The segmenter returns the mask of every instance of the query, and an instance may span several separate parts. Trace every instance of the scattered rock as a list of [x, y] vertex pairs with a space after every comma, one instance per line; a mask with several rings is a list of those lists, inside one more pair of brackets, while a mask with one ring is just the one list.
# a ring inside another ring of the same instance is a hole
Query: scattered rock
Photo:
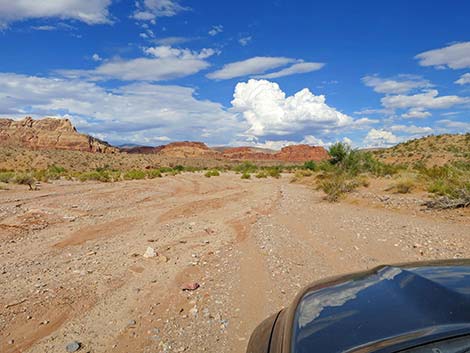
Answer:
[[70, 353], [76, 352], [76, 351], [80, 350], [81, 346], [81, 343], [76, 341], [74, 341], [70, 343], [66, 346], [66, 351]]
[[201, 286], [196, 282], [190, 282], [185, 284], [180, 288], [184, 291], [192, 291], [196, 290]]
[[157, 254], [155, 250], [151, 247], [147, 247], [147, 248], [144, 254], [143, 255], [144, 258], [152, 258], [157, 256]]

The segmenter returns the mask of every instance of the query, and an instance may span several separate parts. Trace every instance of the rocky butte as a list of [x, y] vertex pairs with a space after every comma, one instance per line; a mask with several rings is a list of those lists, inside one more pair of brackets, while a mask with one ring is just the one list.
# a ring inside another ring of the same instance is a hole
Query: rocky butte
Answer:
[[21, 120], [0, 119], [0, 145], [7, 146], [20, 146], [35, 150], [57, 149], [62, 150], [72, 150], [88, 152], [111, 153], [117, 153], [119, 150], [105, 142], [88, 135], [79, 133], [68, 119], [43, 118], [45, 119], [35, 120], [30, 117], [27, 117]]
[[30, 116], [20, 120], [0, 119], [0, 146], [15, 146], [28, 148], [34, 150], [70, 150], [101, 153], [114, 153], [153, 154], [164, 157], [183, 159], [192, 159], [226, 161], [270, 161], [290, 163], [301, 163], [312, 160], [321, 161], [329, 158], [328, 152], [322, 147], [306, 145], [293, 145], [285, 147], [278, 151], [249, 147], [229, 147], [211, 148], [201, 142], [193, 142], [187, 141], [171, 143], [157, 147], [143, 146], [126, 147], [120, 149], [89, 135], [79, 133], [68, 119], [46, 118], [34, 121]]

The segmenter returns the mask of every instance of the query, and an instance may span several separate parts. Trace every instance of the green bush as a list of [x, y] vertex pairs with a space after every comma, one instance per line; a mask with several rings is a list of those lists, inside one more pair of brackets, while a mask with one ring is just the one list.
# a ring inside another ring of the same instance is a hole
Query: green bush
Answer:
[[303, 168], [311, 171], [317, 171], [318, 167], [316, 163], [313, 161], [308, 161], [304, 163]]
[[281, 169], [277, 167], [270, 167], [272, 168], [267, 168], [266, 171], [267, 175], [274, 178], [280, 178], [281, 174]]
[[250, 162], [245, 162], [233, 167], [233, 169], [234, 171], [240, 173], [254, 173], [258, 171], [258, 167], [254, 164]]
[[133, 169], [134, 170], [130, 170], [124, 173], [123, 178], [126, 180], [138, 180], [145, 179], [146, 175], [146, 173], [145, 172], [141, 170], [137, 170]]
[[78, 179], [83, 182], [86, 181], [92, 181], [109, 182], [113, 181], [113, 179], [111, 175], [108, 171], [103, 171], [99, 172], [95, 170], [95, 171], [88, 172], [82, 173], [78, 175]]
[[360, 182], [358, 180], [349, 178], [346, 174], [338, 174], [336, 173], [328, 176], [325, 176], [318, 181], [317, 185], [317, 189], [322, 191], [326, 194], [325, 199], [331, 202], [335, 202], [344, 196], [344, 194], [348, 193], [360, 186]]
[[267, 172], [261, 171], [260, 172], [259, 171], [257, 175], [256, 173], [256, 178], [267, 178], [268, 175], [265, 173]]
[[6, 171], [7, 172], [0, 172], [0, 182], [4, 183], [8, 183], [12, 181], [15, 175], [15, 173], [14, 172], [10, 172]]
[[17, 173], [19, 174], [15, 174], [15, 176], [13, 180], [14, 183], [21, 185], [28, 185], [31, 191], [35, 189], [33, 186], [35, 186], [36, 182], [35, 178], [29, 173]]
[[162, 174], [160, 170], [158, 169], [151, 169], [146, 172], [147, 176], [149, 179], [160, 178], [162, 177]]
[[209, 178], [211, 177], [220, 176], [220, 174], [218, 170], [215, 169], [207, 171], [204, 175]]
[[249, 179], [251, 178], [251, 174], [247, 172], [245, 172], [241, 175], [241, 179]]

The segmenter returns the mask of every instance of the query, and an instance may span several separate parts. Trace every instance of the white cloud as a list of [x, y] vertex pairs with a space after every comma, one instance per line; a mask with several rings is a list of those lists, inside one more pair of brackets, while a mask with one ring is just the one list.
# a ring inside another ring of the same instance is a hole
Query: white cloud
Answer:
[[416, 118], [417, 119], [421, 119], [429, 117], [432, 115], [430, 112], [426, 111], [421, 108], [413, 108], [400, 116], [403, 118], [408, 119], [412, 119]]
[[115, 142], [137, 142], [154, 140], [157, 145], [161, 136], [166, 136], [176, 140], [190, 139], [199, 140], [204, 133], [205, 141], [216, 144], [226, 143], [238, 132], [242, 132], [247, 128], [232, 114], [227, 112], [222, 105], [206, 100], [195, 99], [195, 89], [178, 86], [166, 86], [144, 83], [137, 83], [120, 86], [114, 89], [106, 89], [92, 82], [86, 82], [81, 80], [20, 75], [11, 73], [0, 73], [0, 115], [16, 117], [30, 115], [38, 117], [50, 115], [62, 116], [68, 114], [80, 130], [95, 134], [99, 134]]
[[466, 132], [470, 132], [470, 122], [454, 121], [456, 120], [443, 119], [445, 120], [441, 120], [437, 121], [438, 124], [443, 125], [447, 128], [451, 129], [458, 130], [459, 133]]
[[0, 1], [0, 28], [5, 27], [10, 23], [27, 19], [42, 18], [49, 18], [72, 19], [77, 20], [92, 25], [97, 24], [110, 23], [109, 13], [108, 8], [112, 0], [89, 0], [85, 1], [79, 0], [59, 0], [49, 1], [27, 0], [15, 0], [13, 1]]
[[53, 31], [57, 29], [57, 27], [56, 26], [46, 25], [42, 25], [40, 26], [36, 26], [30, 27], [34, 30], [41, 31]]
[[396, 136], [392, 132], [381, 129], [371, 129], [366, 136], [364, 141], [366, 142], [367, 146], [372, 147], [385, 147], [393, 145], [398, 143], [402, 141], [402, 139]]
[[214, 25], [208, 33], [211, 36], [215, 36], [220, 33], [223, 32], [223, 26], [221, 25]]
[[178, 0], [141, 0], [136, 2], [136, 9], [132, 17], [137, 20], [142, 21], [155, 21], [159, 17], [170, 17], [174, 16], [180, 12], [189, 10], [188, 8], [180, 5]]
[[402, 75], [398, 76], [398, 79], [389, 79], [381, 78], [375, 75], [373, 76], [366, 76], [362, 78], [362, 82], [367, 86], [373, 88], [375, 92], [387, 94], [400, 94], [407, 93], [413, 89], [422, 88], [428, 88], [432, 86], [427, 80], [423, 80], [422, 78], [408, 75]]
[[249, 44], [252, 40], [252, 36], [245, 36], [247, 37], [243, 37], [238, 40], [239, 44], [243, 46], [245, 46]]
[[295, 74], [306, 73], [319, 70], [325, 65], [324, 63], [306, 62], [300, 62], [302, 63], [297, 63], [289, 67], [276, 72], [271, 73], [262, 75], [256, 77], [259, 78], [269, 79], [282, 77]]
[[104, 63], [93, 70], [60, 70], [59, 73], [67, 77], [76, 78], [86, 78], [92, 80], [100, 80], [115, 79], [127, 81], [137, 80], [142, 81], [158, 81], [174, 79], [194, 74], [210, 66], [210, 65], [205, 59], [217, 53], [212, 49], [203, 49], [199, 52], [192, 51], [188, 49], [178, 49], [167, 46], [158, 46], [160, 47], [145, 48], [144, 52], [152, 58], [145, 57], [127, 60], [115, 60]]
[[254, 57], [249, 59], [241, 61], [231, 63], [224, 65], [222, 69], [216, 71], [208, 74], [207, 77], [211, 79], [218, 79], [216, 80], [229, 79], [244, 76], [263, 73], [267, 71], [296, 61], [295, 59], [283, 57]]
[[390, 130], [394, 132], [403, 132], [409, 134], [429, 134], [433, 133], [434, 130], [430, 127], [420, 127], [413, 125], [408, 125], [410, 126], [404, 125], [394, 125], [390, 127]]
[[263, 142], [259, 142], [258, 137], [250, 138], [246, 140], [242, 140], [232, 141], [229, 145], [236, 146], [248, 146], [267, 149], [274, 150], [280, 150], [284, 147], [294, 145], [302, 144], [306, 144], [314, 146], [318, 146], [327, 147], [331, 145], [331, 143], [325, 142], [323, 140], [312, 135], [307, 135], [301, 140], [296, 141], [290, 140], [266, 140]]
[[311, 128], [319, 132], [346, 126], [353, 123], [352, 118], [327, 105], [323, 95], [316, 96], [306, 88], [289, 97], [281, 90], [278, 84], [265, 80], [256, 80], [252, 79], [245, 83], [238, 83], [235, 88], [234, 97], [232, 101], [233, 109], [243, 115], [249, 126], [246, 134], [254, 136], [277, 135], [285, 135]]
[[160, 38], [153, 40], [153, 42], [160, 45], [169, 46], [186, 43], [195, 39], [196, 38], [182, 37], [174, 36], [172, 37], [168, 37]]
[[97, 62], [102, 61], [102, 59], [99, 54], [96, 53], [92, 55], [92, 60]]
[[400, 95], [386, 96], [381, 99], [381, 101], [384, 107], [394, 109], [416, 108], [420, 110], [429, 109], [444, 109], [458, 104], [462, 104], [468, 102], [468, 98], [461, 97], [453, 95], [445, 96], [438, 96], [439, 92], [436, 90], [428, 90], [423, 93], [419, 93], [414, 95]]
[[432, 50], [421, 53], [414, 57], [419, 60], [419, 64], [422, 66], [433, 66], [437, 68], [443, 68], [447, 67], [453, 69], [461, 69], [470, 67], [470, 42], [461, 42], [443, 48], [437, 49]]
[[470, 84], [470, 73], [465, 73], [467, 74], [463, 74], [455, 83], [461, 85]]

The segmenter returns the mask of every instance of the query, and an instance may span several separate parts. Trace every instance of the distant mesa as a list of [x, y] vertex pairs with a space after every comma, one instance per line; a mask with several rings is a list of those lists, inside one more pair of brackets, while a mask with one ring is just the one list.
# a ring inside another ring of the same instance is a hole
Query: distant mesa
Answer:
[[79, 133], [68, 119], [45, 118], [38, 120], [28, 117], [21, 120], [0, 119], [0, 146], [19, 146], [35, 150], [70, 150], [99, 153], [154, 154], [163, 157], [182, 159], [200, 159], [226, 161], [270, 161], [292, 163], [302, 163], [306, 161], [321, 161], [329, 158], [328, 152], [322, 147], [316, 147], [308, 145], [294, 145], [285, 147], [278, 151], [247, 146], [237, 147], [217, 147], [211, 148], [201, 142], [184, 141], [180, 142], [174, 142], [156, 147], [148, 146], [130, 145], [118, 147], [112, 146], [106, 142], [85, 134]]
[[106, 142], [85, 134], [78, 133], [75, 128], [68, 119], [45, 118], [36, 121], [29, 116], [21, 120], [0, 119], [0, 145], [5, 146], [15, 146], [28, 148], [34, 150], [45, 150], [49, 149], [62, 150], [71, 150], [87, 152], [108, 153], [115, 153], [120, 152], [118, 148], [112, 146]]

